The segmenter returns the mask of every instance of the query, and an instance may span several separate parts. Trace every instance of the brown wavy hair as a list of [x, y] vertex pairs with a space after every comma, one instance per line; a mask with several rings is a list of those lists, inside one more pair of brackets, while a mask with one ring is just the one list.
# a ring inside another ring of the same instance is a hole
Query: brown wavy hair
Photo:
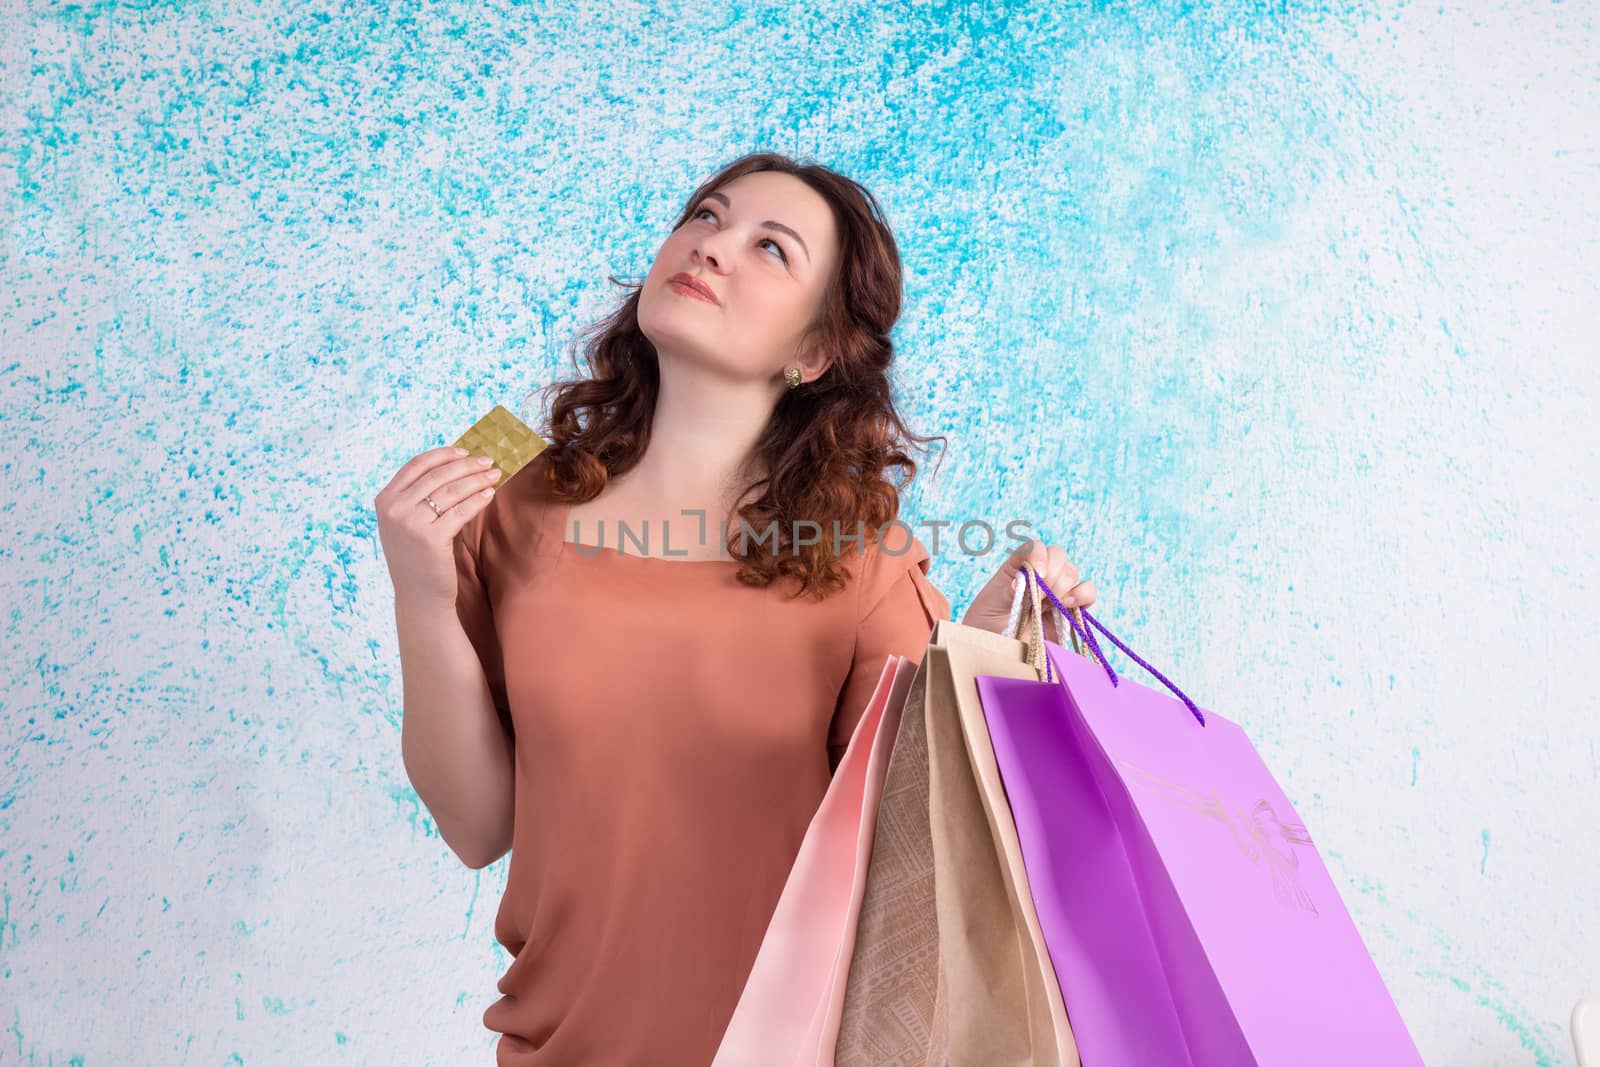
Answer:
[[[798, 583], [797, 593], [821, 599], [847, 585], [848, 575], [839, 551], [831, 532], [861, 533], [870, 545], [884, 525], [898, 518], [901, 491], [915, 476], [919, 465], [906, 453], [947, 438], [911, 433], [896, 410], [888, 373], [895, 349], [889, 335], [902, 307], [902, 268], [896, 242], [875, 198], [859, 183], [824, 166], [799, 162], [782, 154], [763, 152], [744, 155], [708, 178], [689, 198], [673, 229], [685, 224], [702, 198], [747, 173], [776, 170], [804, 181], [829, 203], [840, 235], [840, 264], [805, 335], [835, 357], [820, 377], [784, 392], [755, 446], [746, 470], [767, 472], [743, 485], [736, 501], [761, 492], [736, 511], [753, 535], [742, 538], [738, 520], [730, 524], [726, 549], [743, 564], [737, 574], [743, 584], [766, 587], [785, 575]], [[609, 278], [629, 292], [612, 314], [580, 333], [575, 347], [581, 347], [588, 374], [542, 387], [549, 413], [545, 434], [554, 497], [579, 503], [596, 497], [611, 478], [637, 465], [648, 443], [659, 391], [659, 369], [654, 346], [640, 330], [637, 312], [642, 283]], [[816, 544], [795, 545], [794, 522], [814, 521], [821, 535]], [[885, 477], [891, 467], [903, 472], [897, 483]]]

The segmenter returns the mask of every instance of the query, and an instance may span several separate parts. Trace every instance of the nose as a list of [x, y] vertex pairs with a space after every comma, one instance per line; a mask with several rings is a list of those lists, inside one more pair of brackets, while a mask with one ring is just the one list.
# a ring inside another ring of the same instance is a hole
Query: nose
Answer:
[[717, 251], [720, 246], [722, 232], [704, 235], [699, 242], [696, 250], [699, 256], [704, 259], [714, 269], [720, 269], [720, 257]]
[[699, 244], [699, 253], [702, 259], [707, 262], [712, 270], [722, 270], [722, 260], [717, 255], [717, 244], [714, 237], [708, 237]]

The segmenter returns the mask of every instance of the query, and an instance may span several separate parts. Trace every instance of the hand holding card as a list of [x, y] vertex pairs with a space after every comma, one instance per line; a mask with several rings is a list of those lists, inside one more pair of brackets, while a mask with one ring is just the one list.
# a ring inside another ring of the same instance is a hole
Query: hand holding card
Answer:
[[399, 603], [454, 604], [456, 594], [456, 572], [452, 556], [455, 537], [472, 518], [487, 508], [496, 491], [547, 447], [547, 442], [504, 407], [497, 405], [459, 437], [453, 446], [430, 448], [407, 461], [375, 499], [379, 538]]

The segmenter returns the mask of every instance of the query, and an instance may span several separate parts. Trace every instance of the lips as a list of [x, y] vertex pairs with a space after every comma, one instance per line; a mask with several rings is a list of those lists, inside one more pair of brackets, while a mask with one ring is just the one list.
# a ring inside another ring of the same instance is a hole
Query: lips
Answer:
[[685, 273], [681, 272], [674, 275], [669, 279], [669, 283], [680, 286], [692, 295], [709, 303], [716, 304], [720, 303], [714, 292], [703, 282]]

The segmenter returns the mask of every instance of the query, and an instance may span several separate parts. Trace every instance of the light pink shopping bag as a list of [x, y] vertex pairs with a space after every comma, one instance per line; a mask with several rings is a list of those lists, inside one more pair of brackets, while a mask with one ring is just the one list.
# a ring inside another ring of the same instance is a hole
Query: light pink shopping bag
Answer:
[[1344, 1067], [1361, 1064], [1407, 1067], [1422, 1060], [1311, 838], [1251, 743], [1237, 725], [1193, 703], [1083, 611], [1081, 616], [1177, 693], [1181, 700], [1114, 674], [1089, 629], [1081, 630], [1093, 659], [1051, 642], [1052, 681], [978, 677], [984, 714], [1020, 839], [1029, 884], [1084, 1064], [1107, 1067], [1159, 1064], [1175, 1067]]
[[889, 656], [867, 709], [856, 727], [830, 785], [806, 833], [733, 1016], [724, 1035], [712, 1067], [822, 1067], [832, 1062], [877, 815], [890, 753], [916, 665], [903, 656]]

